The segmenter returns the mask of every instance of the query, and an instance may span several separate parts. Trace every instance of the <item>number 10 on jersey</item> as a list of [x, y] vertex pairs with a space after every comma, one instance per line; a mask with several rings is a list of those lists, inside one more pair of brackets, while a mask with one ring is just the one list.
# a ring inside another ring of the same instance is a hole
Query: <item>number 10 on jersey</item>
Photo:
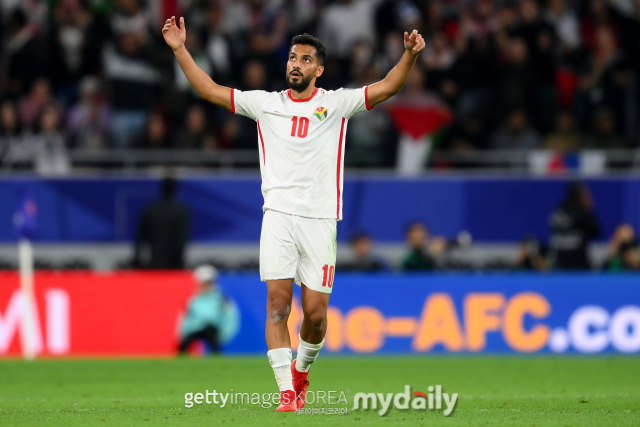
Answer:
[[322, 268], [324, 273], [323, 278], [322, 286], [324, 287], [327, 286], [331, 289], [333, 284], [334, 279], [335, 267], [333, 266], [326, 265]]
[[296, 138], [296, 133], [299, 138], [304, 138], [307, 136], [309, 125], [309, 119], [305, 117], [294, 116], [292, 119], [292, 125], [291, 136]]

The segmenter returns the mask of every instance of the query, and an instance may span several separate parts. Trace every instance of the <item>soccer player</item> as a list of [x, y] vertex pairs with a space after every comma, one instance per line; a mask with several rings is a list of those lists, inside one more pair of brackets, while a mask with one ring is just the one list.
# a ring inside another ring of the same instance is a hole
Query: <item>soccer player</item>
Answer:
[[[315, 361], [323, 345], [327, 326], [327, 308], [333, 286], [336, 256], [336, 226], [342, 215], [343, 161], [344, 145], [348, 119], [358, 113], [367, 110], [397, 94], [405, 83], [418, 55], [426, 46], [422, 36], [415, 30], [410, 34], [404, 33], [405, 52], [397, 65], [379, 82], [359, 89], [330, 91], [316, 87], [316, 79], [322, 75], [327, 52], [320, 40], [308, 34], [298, 35], [292, 39], [285, 77], [289, 90], [279, 92], [251, 91], [244, 92], [218, 85], [197, 65], [185, 48], [186, 32], [184, 18], [180, 18], [180, 26], [173, 17], [166, 21], [162, 32], [190, 83], [201, 97], [234, 113], [249, 117], [257, 122], [264, 213], [260, 244], [260, 274], [268, 289], [266, 330], [267, 354], [280, 390], [279, 412], [293, 411], [304, 406], [310, 365]], [[297, 358], [292, 364], [291, 344], [287, 324], [292, 302], [293, 282], [301, 286], [303, 315]]]

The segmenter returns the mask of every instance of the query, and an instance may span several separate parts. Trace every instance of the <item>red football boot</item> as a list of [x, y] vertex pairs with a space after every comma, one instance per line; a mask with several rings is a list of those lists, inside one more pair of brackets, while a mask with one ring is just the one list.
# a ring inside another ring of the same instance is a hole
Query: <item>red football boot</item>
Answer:
[[308, 377], [308, 372], [300, 372], [295, 369], [296, 364], [297, 360], [294, 360], [291, 366], [292, 372], [294, 391], [295, 389], [297, 408], [302, 409], [305, 405], [306, 394], [309, 383], [307, 379]]
[[295, 397], [296, 395], [295, 391], [287, 390], [280, 392], [280, 404], [278, 408], [277, 407], [277, 412], [294, 412], [297, 410], [296, 401]]

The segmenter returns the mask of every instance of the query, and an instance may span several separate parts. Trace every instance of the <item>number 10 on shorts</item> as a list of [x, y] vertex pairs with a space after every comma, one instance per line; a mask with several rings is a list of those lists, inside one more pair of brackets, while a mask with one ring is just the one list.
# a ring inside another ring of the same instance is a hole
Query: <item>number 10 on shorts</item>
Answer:
[[327, 286], [331, 289], [333, 284], [334, 279], [335, 267], [333, 266], [326, 265], [322, 268], [324, 273], [323, 278], [322, 286], [324, 287]]

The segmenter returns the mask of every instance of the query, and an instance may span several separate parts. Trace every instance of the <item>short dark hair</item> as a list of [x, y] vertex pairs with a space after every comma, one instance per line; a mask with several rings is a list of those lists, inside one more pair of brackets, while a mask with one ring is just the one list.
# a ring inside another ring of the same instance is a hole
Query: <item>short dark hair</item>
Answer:
[[323, 65], [326, 59], [327, 55], [326, 49], [320, 40], [316, 37], [306, 33], [294, 36], [291, 41], [290, 47], [293, 47], [295, 45], [306, 45], [313, 46], [316, 50], [316, 54], [319, 64]]

